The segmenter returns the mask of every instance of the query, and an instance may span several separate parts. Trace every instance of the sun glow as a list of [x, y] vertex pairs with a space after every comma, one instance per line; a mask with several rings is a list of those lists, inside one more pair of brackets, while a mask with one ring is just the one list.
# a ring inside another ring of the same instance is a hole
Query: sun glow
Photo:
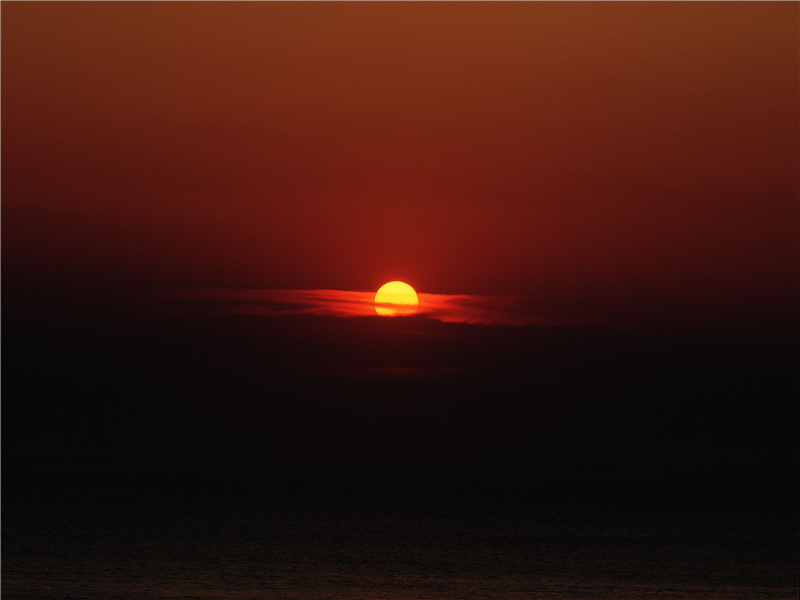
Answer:
[[409, 285], [400, 281], [393, 281], [383, 285], [377, 292], [374, 298], [376, 314], [383, 316], [396, 316], [407, 315], [415, 313], [417, 309], [419, 301], [415, 290]]

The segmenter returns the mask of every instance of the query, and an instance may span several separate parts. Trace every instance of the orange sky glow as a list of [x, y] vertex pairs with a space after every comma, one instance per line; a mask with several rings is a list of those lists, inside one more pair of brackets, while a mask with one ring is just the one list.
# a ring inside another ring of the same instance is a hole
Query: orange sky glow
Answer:
[[411, 281], [423, 293], [534, 296], [543, 309], [616, 316], [637, 313], [761, 318], [795, 311], [798, 291], [798, 4], [791, 3], [2, 3], [2, 150], [3, 272], [6, 282], [151, 290], [208, 288], [373, 290], [389, 279]]
[[[10, 492], [10, 534], [3, 539], [3, 591], [12, 598], [68, 597], [84, 583], [108, 597], [260, 596], [303, 598], [433, 598], [556, 596], [636, 598], [724, 593], [796, 599], [800, 318], [800, 2], [0, 2], [3, 484]], [[128, 560], [117, 531], [156, 562]], [[319, 545], [322, 539], [344, 539], [341, 553]], [[176, 530], [162, 535], [185, 505], [190, 508]]]

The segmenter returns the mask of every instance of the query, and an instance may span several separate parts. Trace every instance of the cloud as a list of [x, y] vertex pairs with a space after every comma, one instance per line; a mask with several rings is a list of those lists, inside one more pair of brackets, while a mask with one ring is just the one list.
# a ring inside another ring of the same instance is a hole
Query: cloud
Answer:
[[[174, 310], [272, 316], [313, 315], [339, 317], [378, 317], [374, 310], [374, 292], [323, 289], [313, 290], [290, 290], [214, 289], [174, 291], [157, 294], [160, 300], [167, 301]], [[447, 323], [460, 323], [478, 325], [509, 325], [514, 326], [566, 324], [573, 321], [547, 314], [538, 309], [533, 299], [526, 296], [501, 296], [449, 295], [420, 293], [418, 310], [414, 318], [425, 318]]]

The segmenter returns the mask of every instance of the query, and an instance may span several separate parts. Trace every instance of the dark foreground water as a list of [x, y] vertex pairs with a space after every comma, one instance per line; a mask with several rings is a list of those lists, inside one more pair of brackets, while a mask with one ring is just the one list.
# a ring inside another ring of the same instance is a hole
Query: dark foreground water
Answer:
[[798, 596], [798, 533], [796, 480], [778, 474], [690, 473], [437, 463], [383, 463], [148, 456], [17, 456], [3, 456], [2, 553], [2, 594], [5, 599], [130, 598], [423, 599], [624, 598], [787, 599]]

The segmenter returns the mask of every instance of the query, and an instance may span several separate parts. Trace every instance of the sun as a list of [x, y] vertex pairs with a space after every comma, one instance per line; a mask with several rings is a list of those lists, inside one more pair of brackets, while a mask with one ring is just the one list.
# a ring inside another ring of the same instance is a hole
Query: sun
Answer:
[[419, 303], [417, 295], [414, 289], [409, 285], [400, 281], [392, 281], [383, 285], [377, 292], [374, 298], [376, 314], [383, 316], [394, 316], [407, 315], [415, 313]]

